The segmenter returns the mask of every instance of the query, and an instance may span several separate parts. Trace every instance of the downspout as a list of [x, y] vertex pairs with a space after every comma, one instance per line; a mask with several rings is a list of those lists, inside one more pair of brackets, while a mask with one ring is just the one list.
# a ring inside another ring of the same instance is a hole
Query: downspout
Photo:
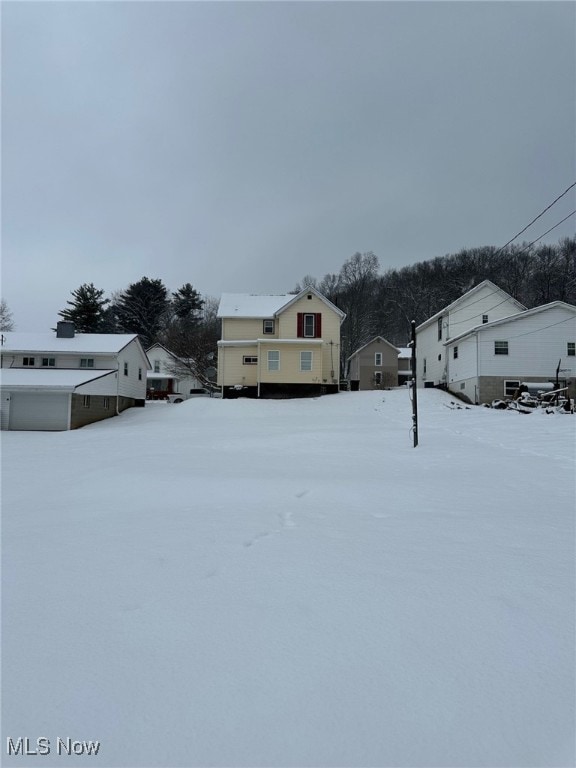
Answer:
[[476, 336], [476, 370], [477, 372], [476, 377], [477, 381], [475, 387], [475, 400], [476, 404], [479, 404], [479, 383], [480, 379], [479, 360], [479, 334], [477, 331]]
[[257, 357], [258, 361], [257, 366], [257, 398], [260, 398], [260, 388], [261, 370], [260, 365], [261, 367], [261, 343], [258, 339], [257, 348]]

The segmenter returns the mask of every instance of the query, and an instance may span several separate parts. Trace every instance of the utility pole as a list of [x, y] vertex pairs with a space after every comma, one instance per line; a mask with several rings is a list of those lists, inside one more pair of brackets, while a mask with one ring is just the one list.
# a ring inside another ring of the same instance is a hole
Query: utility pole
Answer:
[[411, 324], [412, 329], [411, 340], [411, 348], [412, 352], [411, 357], [412, 381], [412, 408], [413, 412], [412, 416], [413, 424], [413, 436], [414, 442], [413, 447], [418, 447], [418, 423], [417, 400], [417, 383], [416, 360], [416, 322], [413, 320]]

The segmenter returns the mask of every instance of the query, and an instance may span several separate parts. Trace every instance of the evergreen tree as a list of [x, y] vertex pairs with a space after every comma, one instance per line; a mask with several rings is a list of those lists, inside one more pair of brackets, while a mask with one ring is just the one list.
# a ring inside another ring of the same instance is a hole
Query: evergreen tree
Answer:
[[125, 332], [132, 332], [140, 335], [143, 343], [146, 348], [158, 340], [159, 335], [167, 320], [170, 307], [168, 290], [160, 279], [151, 279], [144, 277], [139, 281], [132, 284], [116, 298], [113, 308], [119, 329]]
[[198, 322], [199, 314], [202, 309], [204, 302], [199, 294], [190, 283], [186, 283], [177, 291], [172, 293], [172, 308], [177, 318], [190, 321]]
[[99, 333], [108, 331], [107, 310], [106, 305], [110, 303], [110, 299], [103, 299], [104, 291], [97, 288], [91, 283], [82, 285], [77, 289], [72, 291], [73, 301], [66, 301], [70, 308], [64, 309], [57, 314], [64, 320], [73, 322], [77, 331], [83, 333]]

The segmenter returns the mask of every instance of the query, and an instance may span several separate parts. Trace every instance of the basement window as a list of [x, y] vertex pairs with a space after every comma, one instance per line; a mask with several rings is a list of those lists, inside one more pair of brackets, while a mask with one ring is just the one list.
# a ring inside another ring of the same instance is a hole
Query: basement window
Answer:
[[521, 382], [518, 380], [504, 380], [504, 397], [512, 397], [520, 386]]
[[84, 395], [83, 397], [82, 406], [85, 408], [90, 408], [91, 402], [91, 396], [89, 395]]
[[106, 410], [108, 410], [110, 406], [110, 402], [109, 397], [104, 397], [103, 400], [103, 408]]

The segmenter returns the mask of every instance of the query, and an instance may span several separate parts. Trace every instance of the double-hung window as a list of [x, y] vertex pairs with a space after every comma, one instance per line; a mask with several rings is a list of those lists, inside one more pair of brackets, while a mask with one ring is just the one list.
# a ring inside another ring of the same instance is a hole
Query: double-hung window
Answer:
[[453, 349], [453, 359], [457, 359], [458, 357], [458, 346], [454, 346]]
[[55, 367], [55, 358], [53, 357], [43, 357], [42, 360], [42, 366], [45, 367]]
[[437, 322], [437, 326], [438, 340], [442, 340], [442, 335], [443, 319], [444, 318], [440, 317]]
[[272, 319], [267, 319], [263, 321], [263, 333], [266, 334], [274, 334], [275, 332], [275, 321]]
[[307, 372], [312, 371], [313, 359], [313, 352], [308, 350], [300, 352], [300, 371]]
[[81, 358], [80, 361], [80, 367], [83, 368], [93, 368], [94, 366], [94, 359], [90, 358]]
[[508, 341], [504, 341], [494, 340], [494, 355], [508, 355]]
[[567, 356], [576, 356], [576, 342], [567, 342]]
[[378, 367], [382, 366], [382, 353], [380, 352], [376, 352], [375, 355], [374, 361], [374, 365]]
[[297, 318], [297, 338], [321, 338], [322, 332], [321, 321], [322, 317], [321, 313], [298, 313]]
[[160, 360], [154, 360], [153, 363], [153, 372], [156, 373], [160, 373]]
[[123, 372], [125, 376], [128, 376], [129, 369], [128, 367], [128, 363], [126, 360], [123, 365]]
[[280, 371], [280, 351], [271, 351], [267, 352], [268, 371]]

